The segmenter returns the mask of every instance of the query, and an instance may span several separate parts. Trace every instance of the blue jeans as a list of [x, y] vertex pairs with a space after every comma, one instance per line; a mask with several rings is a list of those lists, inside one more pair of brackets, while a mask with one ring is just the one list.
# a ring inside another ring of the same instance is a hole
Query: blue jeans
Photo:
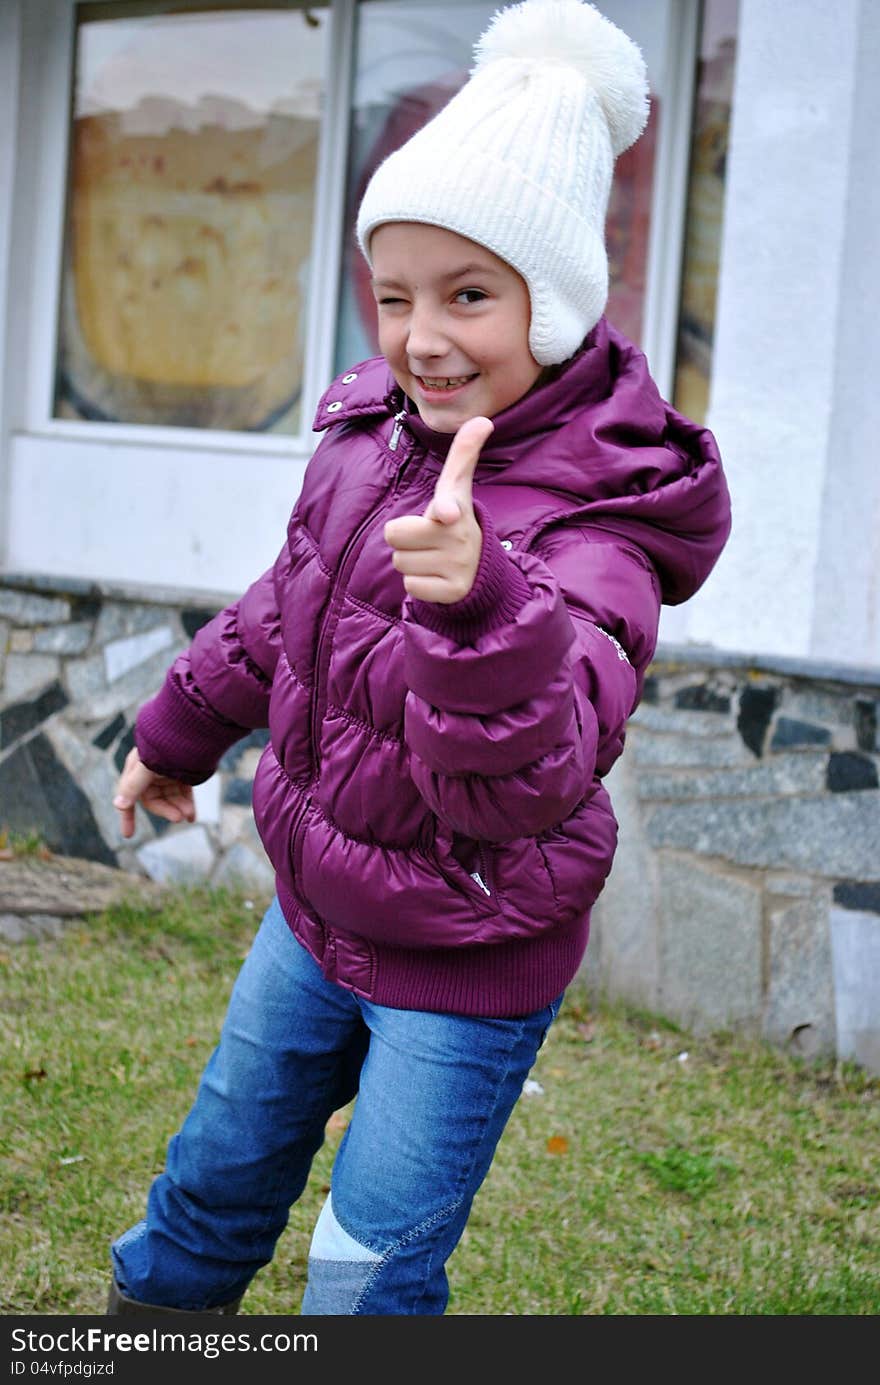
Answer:
[[313, 1234], [302, 1314], [443, 1314], [449, 1297], [445, 1264], [460, 1239], [475, 1195], [488, 1171], [499, 1139], [562, 998], [529, 1016], [513, 1019], [484, 1019], [380, 1007], [325, 979], [315, 962], [293, 937], [276, 901], [269, 908], [234, 986], [218, 1046], [207, 1063], [193, 1106], [168, 1148], [166, 1168], [151, 1184], [145, 1217], [111, 1245], [114, 1273], [122, 1292], [143, 1303], [193, 1310], [219, 1306], [241, 1295], [259, 1268], [270, 1261], [292, 1205], [302, 1192], [330, 1115], [358, 1096], [336, 1156], [329, 1193]]

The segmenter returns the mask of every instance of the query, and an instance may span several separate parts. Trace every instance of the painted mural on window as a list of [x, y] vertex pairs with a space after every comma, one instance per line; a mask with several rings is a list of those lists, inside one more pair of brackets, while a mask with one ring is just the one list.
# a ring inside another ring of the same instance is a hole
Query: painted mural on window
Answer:
[[[371, 0], [359, 6], [355, 77], [351, 126], [342, 287], [337, 339], [337, 365], [339, 369], [378, 352], [375, 306], [369, 285], [369, 272], [351, 231], [362, 192], [376, 165], [439, 111], [466, 80], [472, 62], [472, 46], [497, 9], [497, 5], [463, 0], [440, 6], [415, 0]], [[641, 139], [618, 159], [606, 226], [610, 281], [607, 316], [631, 339], [640, 343], [646, 286], [652, 193], [660, 102], [653, 94], [649, 123]], [[638, 10], [617, 17], [613, 0], [607, 0], [602, 11], [625, 27], [642, 47], [650, 73], [659, 31], [656, 16], [642, 34], [637, 26]]]
[[673, 401], [678, 409], [697, 422], [705, 422], [708, 408], [725, 188], [726, 168], [736, 50], [738, 0], [704, 0], [693, 124]]
[[198, 428], [299, 432], [307, 281], [311, 250], [327, 9], [286, 5], [116, 4], [78, 5], [67, 222], [60, 311], [55, 417]]

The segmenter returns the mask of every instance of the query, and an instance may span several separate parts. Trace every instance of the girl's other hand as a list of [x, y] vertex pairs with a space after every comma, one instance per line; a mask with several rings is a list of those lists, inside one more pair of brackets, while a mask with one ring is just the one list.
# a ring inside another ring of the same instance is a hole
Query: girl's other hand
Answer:
[[133, 747], [126, 758], [113, 801], [113, 806], [120, 812], [122, 837], [129, 838], [135, 834], [135, 805], [138, 801], [153, 814], [174, 823], [195, 820], [196, 813], [192, 786], [161, 775], [149, 769], [141, 762], [137, 749]]

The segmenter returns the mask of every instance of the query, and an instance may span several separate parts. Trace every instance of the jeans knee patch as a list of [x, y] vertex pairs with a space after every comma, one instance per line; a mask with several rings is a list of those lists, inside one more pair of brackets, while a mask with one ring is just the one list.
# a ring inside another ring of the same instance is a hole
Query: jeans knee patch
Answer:
[[332, 1193], [325, 1201], [314, 1229], [309, 1254], [311, 1261], [356, 1262], [366, 1264], [372, 1264], [382, 1259], [381, 1255], [361, 1244], [344, 1229], [336, 1218], [332, 1205]]
[[357, 1241], [340, 1225], [333, 1211], [331, 1198], [328, 1194], [315, 1227], [309, 1253], [308, 1281], [301, 1310], [304, 1315], [317, 1314], [346, 1315], [353, 1314], [376, 1265], [383, 1257]]

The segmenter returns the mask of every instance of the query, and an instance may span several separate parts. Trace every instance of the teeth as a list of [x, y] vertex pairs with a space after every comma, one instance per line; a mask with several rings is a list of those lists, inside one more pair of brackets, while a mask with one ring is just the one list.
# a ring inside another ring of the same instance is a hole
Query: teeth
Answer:
[[471, 376], [466, 375], [459, 377], [447, 377], [434, 379], [426, 377], [422, 377], [422, 382], [428, 389], [449, 389], [456, 388], [468, 382]]

